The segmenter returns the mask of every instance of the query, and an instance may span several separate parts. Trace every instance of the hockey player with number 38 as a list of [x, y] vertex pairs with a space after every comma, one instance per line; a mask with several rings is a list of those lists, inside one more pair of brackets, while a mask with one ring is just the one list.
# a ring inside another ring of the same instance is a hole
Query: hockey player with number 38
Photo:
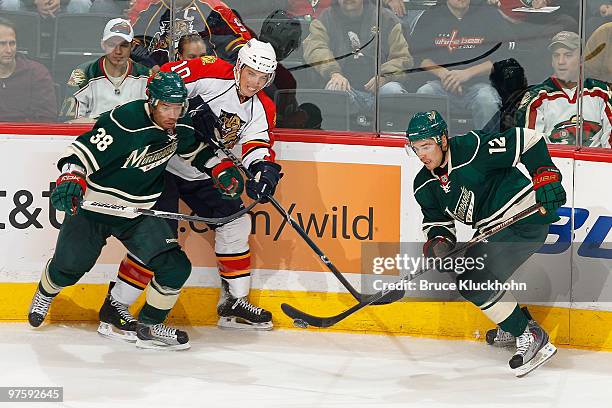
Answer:
[[[487, 342], [491, 344], [516, 343], [516, 352], [510, 360], [509, 365], [517, 376], [524, 375], [549, 359], [556, 351], [547, 334], [529, 314], [526, 309], [521, 309], [510, 291], [474, 290], [474, 283], [495, 282], [504, 283], [545, 242], [549, 224], [559, 219], [555, 211], [566, 202], [566, 195], [561, 183], [561, 173], [553, 164], [542, 134], [531, 129], [511, 128], [502, 133], [488, 134], [477, 130], [448, 139], [446, 122], [437, 111], [416, 113], [408, 124], [406, 148], [413, 150], [424, 165], [414, 179], [414, 194], [423, 214], [423, 229], [427, 240], [423, 248], [425, 257], [442, 257], [456, 246], [455, 220], [466, 224], [482, 233], [538, 203], [542, 205], [542, 210], [498, 231], [489, 237], [486, 243], [477, 244], [466, 251], [464, 256], [472, 258], [483, 256], [486, 261], [481, 269], [473, 268], [456, 275], [457, 285], [462, 296], [482, 310], [499, 328], [487, 332]], [[531, 180], [516, 167], [521, 162], [531, 175]]]
[[[136, 326], [136, 346], [144, 348], [185, 349], [190, 347], [188, 333], [163, 325], [164, 320], [177, 301], [182, 287], [190, 274], [191, 264], [164, 219], [133, 214], [118, 216], [102, 207], [90, 211], [78, 207], [81, 199], [99, 201], [109, 205], [132, 206], [152, 208], [164, 188], [164, 173], [169, 160], [176, 154], [200, 170], [212, 174], [218, 186], [231, 198], [238, 198], [243, 188], [243, 181], [237, 167], [226, 167], [218, 171], [219, 160], [212, 149], [196, 139], [190, 118], [184, 116], [187, 109], [187, 89], [178, 74], [161, 72], [151, 78], [147, 86], [148, 100], [137, 100], [120, 106], [101, 115], [92, 129], [77, 138], [58, 161], [58, 167], [62, 172], [51, 195], [52, 206], [66, 214], [59, 233], [53, 257], [44, 269], [30, 308], [28, 318], [31, 325], [37, 327], [41, 325], [55, 296], [65, 287], [74, 285], [93, 267], [109, 237], [114, 236], [135, 255], [147, 262], [154, 274], [147, 287], [145, 304], [140, 312]], [[116, 301], [111, 310], [120, 320], [127, 311], [117, 307]]]
[[[190, 111], [196, 132], [205, 141], [216, 133], [218, 140], [230, 149], [237, 145], [241, 146], [243, 163], [256, 177], [246, 182], [246, 190], [249, 197], [264, 204], [273, 193], [281, 177], [281, 166], [275, 162], [270, 132], [275, 124], [275, 107], [273, 101], [261, 90], [272, 82], [277, 65], [275, 51], [269, 43], [251, 39], [239, 50], [236, 66], [212, 56], [205, 56], [187, 61], [172, 62], [162, 66], [162, 71], [172, 71], [184, 78], [190, 99]], [[222, 328], [262, 330], [272, 330], [272, 316], [270, 312], [250, 303], [248, 299], [250, 288], [250, 252], [248, 239], [251, 229], [251, 218], [247, 214], [221, 226], [210, 226], [215, 232], [215, 250], [221, 282], [221, 294], [217, 309], [219, 317], [218, 326]], [[157, 208], [166, 211], [177, 211], [179, 197], [199, 216], [206, 217], [230, 216], [243, 208], [242, 200], [225, 201], [214, 187], [214, 181], [205, 173], [196, 170], [180, 157], [174, 157], [169, 163], [166, 178], [166, 187]], [[119, 267], [118, 279], [111, 291], [108, 299], [121, 303], [124, 310], [133, 303], [151, 278], [150, 265], [129, 253]], [[100, 313], [101, 322], [99, 333], [106, 335], [117, 332], [121, 334], [123, 340], [130, 340], [129, 334], [134, 323], [120, 325], [116, 320], [106, 319], [104, 306]], [[218, 168], [233, 167], [230, 159], [224, 159]]]

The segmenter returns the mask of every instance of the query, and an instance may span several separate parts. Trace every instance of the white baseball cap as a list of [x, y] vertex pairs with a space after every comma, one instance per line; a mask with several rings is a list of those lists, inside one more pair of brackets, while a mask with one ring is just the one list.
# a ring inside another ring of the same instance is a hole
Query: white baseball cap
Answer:
[[109, 21], [106, 25], [103, 33], [102, 42], [104, 42], [113, 37], [119, 37], [124, 39], [129, 42], [132, 42], [134, 36], [134, 32], [132, 27], [129, 21], [121, 18], [116, 18]]

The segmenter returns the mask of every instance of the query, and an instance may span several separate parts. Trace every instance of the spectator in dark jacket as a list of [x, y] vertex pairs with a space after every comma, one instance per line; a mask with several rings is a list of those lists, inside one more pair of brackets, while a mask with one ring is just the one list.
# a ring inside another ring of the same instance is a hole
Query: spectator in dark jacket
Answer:
[[46, 122], [55, 121], [57, 117], [57, 107], [53, 81], [47, 69], [39, 63], [32, 61], [17, 53], [17, 37], [14, 25], [8, 19], [0, 18], [0, 121], [9, 122]]

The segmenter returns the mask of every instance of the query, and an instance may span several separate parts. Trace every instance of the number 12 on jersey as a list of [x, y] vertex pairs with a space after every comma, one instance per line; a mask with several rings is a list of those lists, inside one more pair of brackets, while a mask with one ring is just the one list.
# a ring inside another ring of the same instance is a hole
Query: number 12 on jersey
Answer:
[[506, 152], [506, 141], [505, 137], [496, 137], [498, 138], [494, 138], [488, 142], [489, 146], [489, 154], [499, 153], [503, 153]]

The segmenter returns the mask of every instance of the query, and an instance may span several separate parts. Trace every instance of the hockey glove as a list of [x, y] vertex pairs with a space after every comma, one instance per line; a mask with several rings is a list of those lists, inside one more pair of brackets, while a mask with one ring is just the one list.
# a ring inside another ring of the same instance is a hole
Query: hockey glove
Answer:
[[[446, 256], [455, 246], [454, 242], [449, 239], [445, 237], [440, 236], [436, 236], [426, 242], [423, 246], [423, 253], [425, 257], [432, 258], [442, 258]], [[452, 271], [444, 268], [439, 268], [438, 271], [444, 273]]]
[[198, 96], [189, 100], [189, 114], [192, 120], [195, 132], [196, 138], [200, 141], [207, 143], [213, 138], [217, 139], [215, 134], [218, 124], [218, 118], [211, 109], [207, 103], [203, 100], [201, 96]]
[[246, 185], [247, 195], [254, 200], [258, 200], [262, 203], [269, 202], [268, 197], [272, 196], [279, 181], [284, 174], [280, 173], [281, 167], [279, 164], [265, 160], [253, 162], [249, 168], [249, 169], [254, 175], [253, 179], [247, 180]]
[[231, 200], [239, 199], [241, 194], [244, 190], [244, 182], [239, 170], [230, 159], [225, 159], [211, 169], [211, 176], [214, 182], [215, 187], [219, 189], [222, 195], [222, 199]]
[[532, 176], [533, 186], [536, 193], [536, 201], [541, 204], [546, 211], [553, 211], [560, 207], [566, 203], [566, 193], [561, 184], [562, 177], [560, 171], [555, 166], [546, 166], [542, 167], [539, 167]]
[[79, 203], [83, 196], [86, 190], [86, 182], [82, 175], [75, 173], [64, 173], [56, 180], [56, 186], [51, 195], [51, 203], [57, 210], [66, 212], [69, 215], [75, 215], [77, 212]]

